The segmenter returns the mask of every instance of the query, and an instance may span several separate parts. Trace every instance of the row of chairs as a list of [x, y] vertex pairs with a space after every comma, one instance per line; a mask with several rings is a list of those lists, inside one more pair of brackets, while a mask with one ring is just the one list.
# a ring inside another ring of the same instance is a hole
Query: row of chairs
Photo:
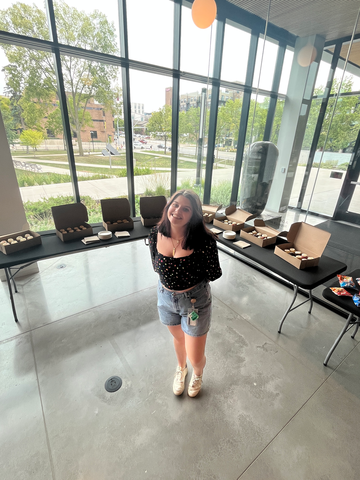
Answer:
[[16, 160], [13, 159], [13, 161], [15, 168], [17, 168], [34, 172], [42, 172], [42, 167], [36, 164], [32, 164], [25, 162], [23, 162]]

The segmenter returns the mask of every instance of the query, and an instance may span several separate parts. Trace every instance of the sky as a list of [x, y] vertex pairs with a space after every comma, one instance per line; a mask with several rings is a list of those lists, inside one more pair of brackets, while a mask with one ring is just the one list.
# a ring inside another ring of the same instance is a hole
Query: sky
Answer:
[[[127, 3], [129, 51], [130, 58], [148, 63], [152, 63], [171, 68], [173, 43], [167, 40], [173, 36], [173, 3], [168, 0], [132, 0]], [[212, 74], [214, 42], [216, 31], [216, 20], [211, 27], [202, 30], [195, 26], [192, 20], [190, 9], [183, 7], [182, 16], [181, 61], [180, 70], [200, 74], [206, 77]], [[245, 79], [249, 40], [249, 34], [227, 24], [224, 38], [225, 46], [222, 66], [221, 79], [244, 83]], [[130, 73], [131, 102], [144, 103], [145, 112], [151, 112], [162, 107], [165, 102], [165, 88], [172, 86], [172, 78], [133, 70]], [[260, 40], [256, 64], [253, 86], [270, 90], [275, 63], [277, 47], [273, 42], [265, 42], [265, 51], [262, 57], [263, 40]], [[103, 3], [96, 0], [65, 0], [68, 5], [89, 13], [97, 9], [103, 12], [114, 25], [118, 37], [118, 17], [117, 0], [107, 0]], [[285, 94], [290, 72], [293, 55], [287, 51], [280, 88], [280, 92]], [[194, 82], [180, 81], [180, 94], [199, 91], [203, 85]], [[329, 68], [322, 62], [319, 71], [316, 86], [325, 85]], [[22, 0], [22, 3], [36, 5], [45, 11], [43, 0]], [[0, 47], [0, 69], [9, 62]], [[0, 94], [3, 94], [5, 83], [4, 74], [0, 70]], [[16, 2], [12, 0], [1, 0], [1, 9], [7, 8]], [[356, 78], [356, 82], [360, 90], [360, 79]], [[341, 78], [342, 71], [340, 70], [335, 74]], [[259, 76], [262, 56], [261, 76]]]

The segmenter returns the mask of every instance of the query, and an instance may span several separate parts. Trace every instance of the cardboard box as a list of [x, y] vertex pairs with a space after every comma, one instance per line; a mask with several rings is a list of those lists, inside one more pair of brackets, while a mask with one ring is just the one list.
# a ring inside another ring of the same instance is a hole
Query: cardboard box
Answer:
[[0, 251], [6, 255], [10, 254], [42, 244], [41, 236], [37, 233], [30, 230], [25, 230], [23, 231], [17, 232], [5, 235], [0, 236], [0, 241], [6, 241], [10, 238], [16, 240], [16, 237], [20, 236], [25, 237], [26, 233], [34, 237], [32, 239], [21, 242], [15, 244], [5, 245], [0, 245]]
[[[245, 239], [261, 247], [265, 247], [272, 244], [276, 243], [276, 239], [280, 232], [275, 229], [271, 227], [266, 226], [265, 222], [261, 219], [254, 219], [254, 227], [247, 227], [243, 228], [240, 232], [240, 236]], [[268, 235], [271, 238], [262, 239], [250, 234], [254, 230], [260, 233]]]
[[[62, 242], [67, 242], [84, 238], [93, 234], [93, 228], [87, 223], [88, 219], [87, 207], [81, 203], [75, 203], [73, 204], [69, 204], [52, 207], [52, 213], [56, 229], [56, 234]], [[86, 228], [79, 231], [69, 232], [65, 234], [59, 230], [63, 229], [67, 230], [69, 228], [73, 228], [83, 226]]]
[[[128, 198], [117, 198], [113, 199], [106, 199], [100, 200], [103, 218], [103, 225], [105, 229], [113, 232], [118, 231], [130, 230], [134, 228], [133, 221], [130, 215], [130, 204]], [[112, 222], [109, 224], [106, 222]], [[124, 224], [124, 220], [126, 221]]]
[[[231, 205], [225, 209], [225, 216], [218, 217], [213, 219], [213, 225], [221, 228], [224, 230], [228, 230], [237, 231], [241, 230], [244, 226], [245, 221], [246, 221], [257, 216], [241, 209], [237, 209], [235, 205]], [[235, 223], [230, 225], [222, 222], [225, 220], [228, 220]]]
[[155, 196], [151, 197], [140, 197], [140, 211], [141, 221], [144, 226], [151, 227], [157, 224], [160, 220], [167, 201], [165, 196]]
[[213, 205], [202, 205], [202, 210], [204, 215], [206, 213], [207, 215], [203, 217], [205, 222], [206, 223], [210, 223], [214, 220], [216, 212], [220, 209], [222, 205], [217, 205], [219, 206]]
[[[289, 232], [287, 234], [287, 240], [290, 242], [275, 246], [274, 253], [298, 269], [302, 269], [317, 266], [324, 250], [330, 238], [331, 234], [320, 229], [303, 222], [298, 222], [291, 225]], [[294, 256], [287, 253], [283, 250], [293, 248], [314, 258], [310, 260], [299, 259]]]

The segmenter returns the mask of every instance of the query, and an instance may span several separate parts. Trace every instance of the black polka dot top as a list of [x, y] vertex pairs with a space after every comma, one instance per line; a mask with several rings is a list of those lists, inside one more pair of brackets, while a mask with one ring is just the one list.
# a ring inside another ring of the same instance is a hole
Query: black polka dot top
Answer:
[[154, 227], [151, 231], [148, 239], [154, 271], [159, 274], [160, 280], [164, 287], [171, 290], [186, 290], [196, 285], [205, 279], [209, 281], [213, 281], [220, 277], [222, 273], [219, 262], [216, 241], [209, 236], [204, 241], [202, 246], [196, 249], [188, 256], [176, 258], [164, 256], [157, 251], [157, 240], [158, 228]]

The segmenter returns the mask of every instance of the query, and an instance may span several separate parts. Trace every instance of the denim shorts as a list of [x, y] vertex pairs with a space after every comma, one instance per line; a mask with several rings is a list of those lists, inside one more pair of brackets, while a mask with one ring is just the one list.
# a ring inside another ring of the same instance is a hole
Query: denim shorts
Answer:
[[[166, 290], [160, 282], [158, 284], [158, 302], [157, 304], [161, 323], [167, 326], [172, 326], [181, 325], [183, 332], [191, 336], [196, 337], [204, 335], [209, 331], [211, 319], [212, 303], [211, 288], [209, 283], [205, 279], [190, 290], [182, 293]], [[191, 326], [187, 324], [188, 312], [192, 306], [191, 299], [196, 299], [194, 306], [199, 316], [196, 326]]]

